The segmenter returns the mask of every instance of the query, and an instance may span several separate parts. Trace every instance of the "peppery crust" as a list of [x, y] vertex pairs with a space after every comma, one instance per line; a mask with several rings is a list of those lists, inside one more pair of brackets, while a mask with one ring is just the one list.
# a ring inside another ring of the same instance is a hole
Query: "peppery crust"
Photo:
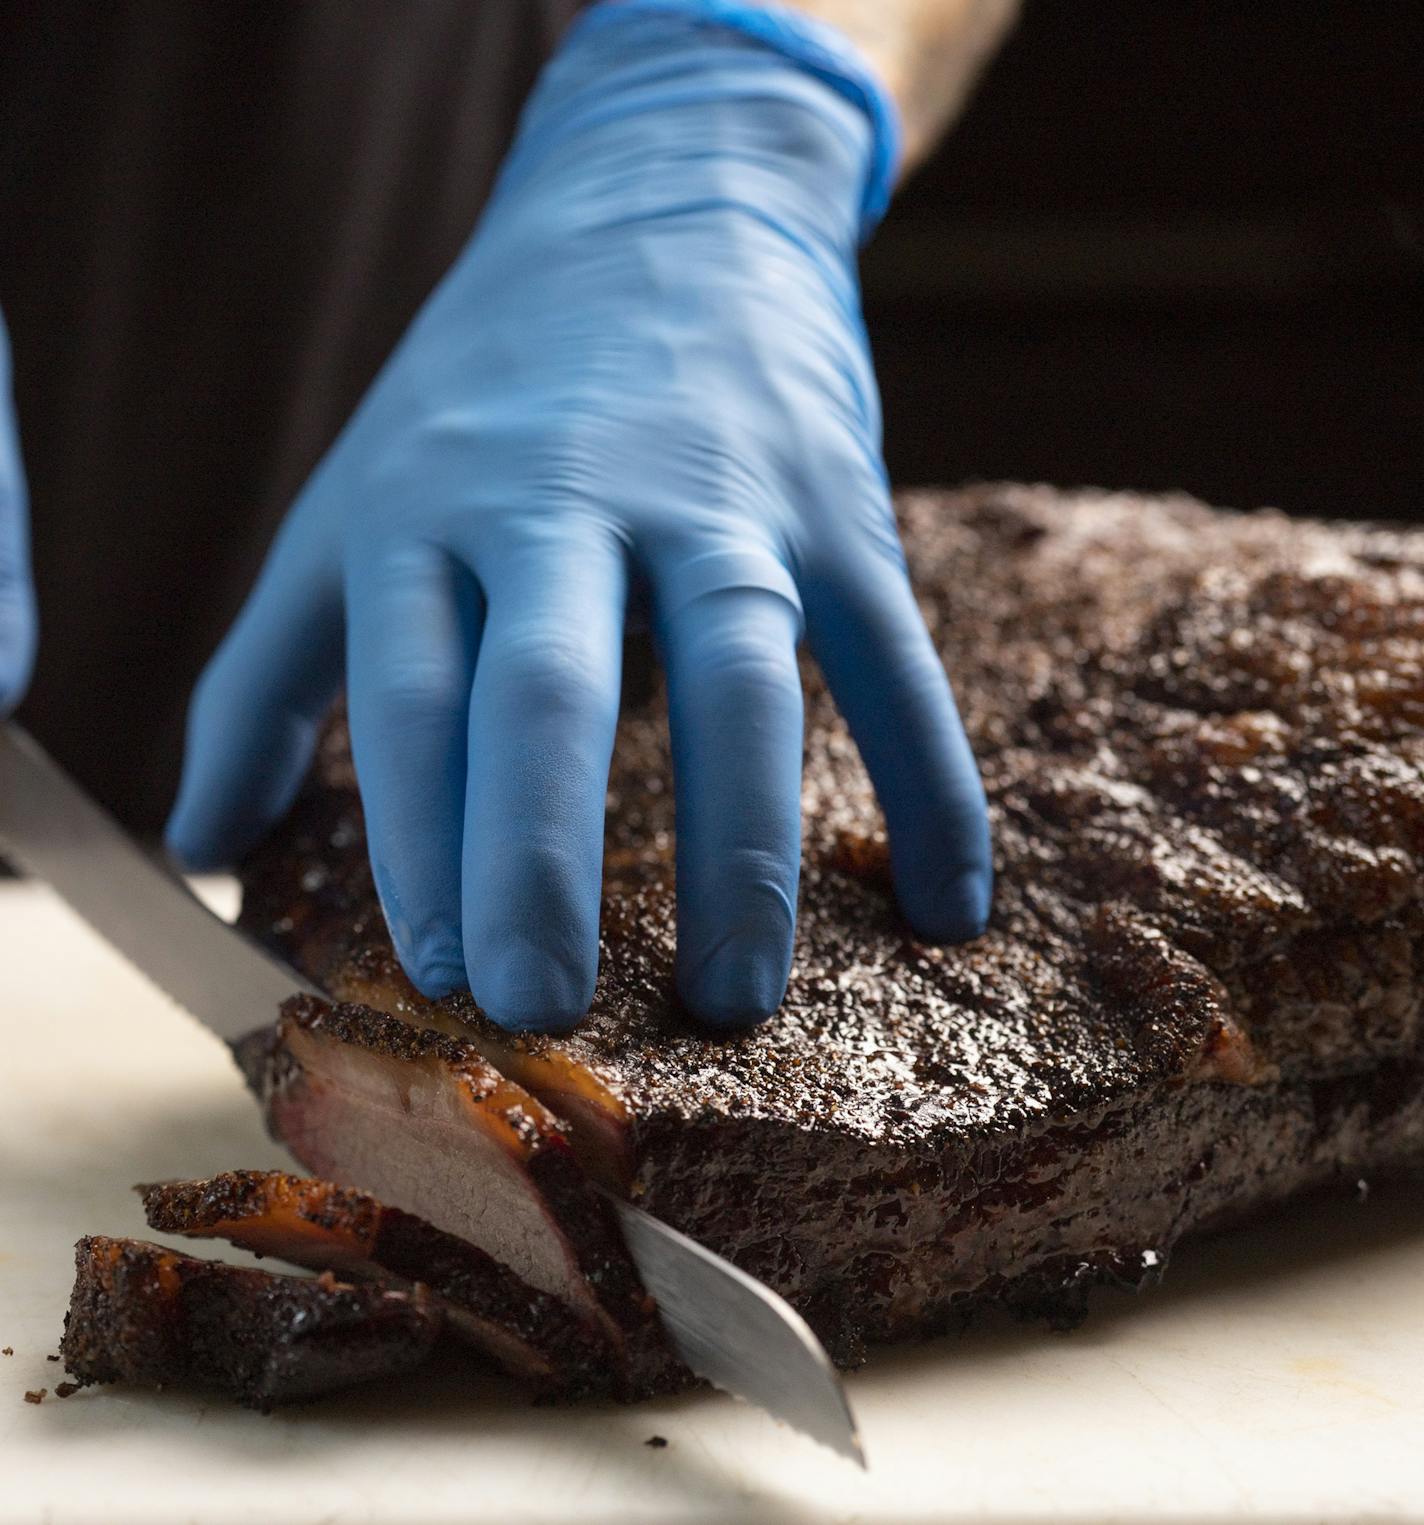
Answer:
[[[625, 1247], [611, 1205], [597, 1193], [570, 1147], [563, 1124], [531, 1094], [502, 1075], [468, 1042], [438, 1031], [417, 1029], [385, 1013], [348, 1003], [330, 1003], [304, 994], [284, 1002], [276, 1025], [253, 1033], [237, 1047], [238, 1061], [265, 1110], [271, 1130], [310, 1166], [345, 1176], [348, 1161], [312, 1162], [299, 1136], [313, 1094], [337, 1095], [322, 1083], [320, 1055], [386, 1064], [402, 1095], [411, 1082], [400, 1072], [417, 1067], [438, 1086], [448, 1105], [493, 1142], [527, 1182], [528, 1194], [556, 1224], [577, 1262], [583, 1295], [599, 1309], [603, 1327], [616, 1345], [603, 1378], [623, 1398], [686, 1384], [687, 1374], [667, 1348], [654, 1306]], [[380, 1146], [372, 1131], [391, 1126], [391, 1119], [364, 1115], [356, 1102], [350, 1118]]]
[[452, 1326], [512, 1375], [531, 1379], [547, 1395], [571, 1398], [608, 1390], [613, 1367], [610, 1350], [564, 1302], [532, 1287], [486, 1253], [406, 1212], [385, 1206], [366, 1193], [324, 1181], [277, 1171], [230, 1171], [206, 1180], [161, 1183], [140, 1188], [149, 1227], [159, 1232], [204, 1238], [222, 1237], [242, 1247], [318, 1269], [329, 1266], [345, 1274], [407, 1286], [419, 1282], [446, 1311]]
[[673, 790], [658, 696], [624, 714], [610, 781], [600, 979], [590, 1017], [571, 1036], [510, 1039], [463, 997], [426, 1004], [396, 966], [374, 896], [344, 729], [334, 726], [291, 816], [245, 866], [243, 922], [327, 989], [415, 1024], [460, 1034], [561, 1117], [589, 1169], [786, 1292], [846, 1360], [865, 1339], [921, 1335], [996, 1300], [1057, 1314], [1092, 1280], [1159, 1268], [1177, 1239], [1314, 1185], [1424, 1160], [1424, 533], [1220, 513], [1189, 499], [995, 486], [903, 496], [899, 505], [910, 567], [984, 773], [995, 833], [997, 886], [990, 931], [966, 948], [921, 945], [895, 912], [879, 815], [866, 778], [823, 684], [808, 667], [803, 879], [795, 967], [782, 1011], [750, 1034], [708, 1034], [691, 1023], [673, 998]]
[[421, 1286], [405, 1289], [343, 1282], [329, 1273], [307, 1279], [197, 1259], [142, 1241], [89, 1235], [76, 1244], [76, 1276], [61, 1347], [65, 1368], [83, 1385], [124, 1381], [146, 1386], [189, 1385], [217, 1389], [256, 1409], [314, 1398], [361, 1382], [398, 1375], [421, 1365], [434, 1347], [444, 1323]]

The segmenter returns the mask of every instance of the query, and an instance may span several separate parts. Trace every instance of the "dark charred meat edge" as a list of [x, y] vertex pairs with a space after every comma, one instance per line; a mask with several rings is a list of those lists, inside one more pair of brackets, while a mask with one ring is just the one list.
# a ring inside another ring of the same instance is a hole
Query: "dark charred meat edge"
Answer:
[[472, 1046], [439, 1031], [420, 1029], [373, 1010], [297, 996], [285, 1003], [277, 1023], [239, 1046], [240, 1062], [266, 1113], [269, 1129], [313, 1172], [346, 1185], [372, 1190], [382, 1201], [419, 1214], [445, 1233], [462, 1238], [578, 1310], [608, 1345], [608, 1373], [616, 1395], [627, 1398], [678, 1384], [682, 1372], [663, 1339], [654, 1304], [639, 1281], [610, 1205], [592, 1188], [554, 1117], [537, 1099], [499, 1074]]
[[279, 1171], [232, 1171], [204, 1180], [163, 1183], [140, 1188], [149, 1227], [159, 1232], [202, 1238], [223, 1238], [243, 1248], [313, 1269], [405, 1287], [420, 1282], [446, 1315], [448, 1326], [510, 1375], [533, 1382], [543, 1394], [571, 1398], [609, 1390], [613, 1364], [610, 1348], [563, 1302], [528, 1285], [484, 1252], [406, 1212], [386, 1207], [365, 1193]]
[[782, 1011], [757, 1031], [732, 1037], [698, 1031], [672, 999], [674, 821], [663, 711], [658, 695], [626, 708], [610, 780], [600, 980], [591, 1015], [571, 1036], [513, 1039], [488, 1024], [466, 996], [430, 1006], [401, 977], [376, 903], [344, 728], [335, 725], [288, 820], [245, 866], [242, 922], [339, 999], [458, 1036], [550, 1107], [588, 1171], [765, 1280], [799, 1306], [842, 1362], [855, 1359], [865, 1341], [923, 1336], [993, 1302], [1067, 1318], [1094, 1280], [1151, 1278], [1178, 1240], [1312, 1186], [1424, 1161], [1424, 882], [1424, 534], [1215, 512], [1190, 499], [994, 486], [899, 500], [909, 564], [984, 773], [995, 829], [997, 886], [990, 931], [969, 947], [921, 946], [895, 913], [878, 810], [856, 754], [818, 676], [808, 668], [803, 882], [795, 970]]
[[347, 1284], [329, 1273], [309, 1279], [197, 1259], [142, 1241], [91, 1236], [76, 1245], [76, 1279], [61, 1347], [65, 1367], [84, 1385], [122, 1381], [151, 1386], [178, 1384], [217, 1389], [256, 1409], [313, 1398], [353, 1385], [410, 1371], [426, 1359], [440, 1334], [443, 1320], [420, 1287], [396, 1290], [373, 1284]]

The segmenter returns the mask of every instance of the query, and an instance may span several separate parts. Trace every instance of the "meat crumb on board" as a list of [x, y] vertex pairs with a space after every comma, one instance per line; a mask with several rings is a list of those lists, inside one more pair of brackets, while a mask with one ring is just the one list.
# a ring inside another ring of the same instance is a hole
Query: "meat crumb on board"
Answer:
[[56, 1396], [62, 1399], [69, 1397], [74, 1393], [80, 1390], [81, 1384], [67, 1381], [58, 1384], [55, 1390]]
[[44, 1399], [48, 1390], [44, 1388], [37, 1390], [27, 1390], [24, 1394], [24, 1402], [32, 1404], [40, 1404]]
[[7, 1346], [0, 1350], [0, 1355], [7, 1356], [5, 1357], [13, 1356], [14, 1352], [12, 1347]]
[[657, 1449], [666, 1448], [669, 1444], [668, 1440], [663, 1436], [655, 1434], [647, 1439], [644, 1443], [648, 1447]]

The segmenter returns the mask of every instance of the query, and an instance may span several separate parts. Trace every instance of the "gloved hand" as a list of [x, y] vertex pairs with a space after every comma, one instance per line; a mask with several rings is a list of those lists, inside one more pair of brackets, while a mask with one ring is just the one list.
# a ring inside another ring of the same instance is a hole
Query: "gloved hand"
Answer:
[[9, 714], [24, 696], [33, 668], [37, 634], [36, 609], [30, 571], [26, 487], [12, 402], [9, 341], [4, 322], [0, 315], [0, 719]]
[[[745, 6], [620, 0], [586, 12], [540, 80], [478, 232], [431, 297], [292, 510], [249, 601], [200, 683], [190, 715], [188, 762], [168, 841], [193, 866], [226, 863], [250, 845], [289, 804], [342, 671], [342, 621], [351, 730], [376, 882], [400, 959], [428, 996], [468, 986], [489, 1015], [507, 1028], [563, 1030], [586, 1012], [595, 984], [605, 790], [619, 695], [621, 642], [631, 601], [644, 602], [668, 677], [677, 808], [678, 989], [694, 1013], [714, 1024], [765, 1018], [785, 994], [797, 897], [802, 708], [795, 653], [802, 627], [858, 742], [886, 812], [899, 899], [914, 928], [933, 940], [973, 936], [986, 919], [991, 874], [983, 793], [946, 680], [908, 586], [880, 457], [878, 399], [859, 311], [855, 254], [863, 214], [889, 184], [884, 106], [837, 33]], [[707, 11], [767, 29], [767, 41], [676, 12]]]

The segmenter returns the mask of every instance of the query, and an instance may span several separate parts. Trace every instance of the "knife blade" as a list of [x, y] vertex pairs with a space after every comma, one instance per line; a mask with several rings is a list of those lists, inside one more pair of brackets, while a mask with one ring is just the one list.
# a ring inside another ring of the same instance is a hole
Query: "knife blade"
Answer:
[[714, 1385], [762, 1409], [866, 1469], [867, 1465], [858, 1428], [840, 1377], [822, 1346], [801, 1316], [767, 1286], [647, 1212], [605, 1191], [617, 1211], [626, 1241], [645, 1286], [656, 1301], [664, 1329], [683, 1360], [697, 1374]]
[[298, 991], [320, 995], [316, 988], [208, 910], [174, 872], [148, 854], [14, 722], [0, 727], [0, 846], [24, 870], [47, 883], [97, 932], [176, 1003], [230, 1044], [271, 1021], [280, 1003]]
[[[47, 883], [99, 934], [176, 1003], [231, 1045], [271, 1020], [281, 1002], [297, 991], [320, 995], [315, 986], [205, 907], [176, 874], [147, 853], [14, 722], [0, 725], [0, 849], [21, 868]], [[858, 1429], [839, 1375], [806, 1322], [771, 1289], [633, 1204], [605, 1192], [617, 1212], [630, 1253], [658, 1307], [668, 1339], [692, 1372], [865, 1467]]]

